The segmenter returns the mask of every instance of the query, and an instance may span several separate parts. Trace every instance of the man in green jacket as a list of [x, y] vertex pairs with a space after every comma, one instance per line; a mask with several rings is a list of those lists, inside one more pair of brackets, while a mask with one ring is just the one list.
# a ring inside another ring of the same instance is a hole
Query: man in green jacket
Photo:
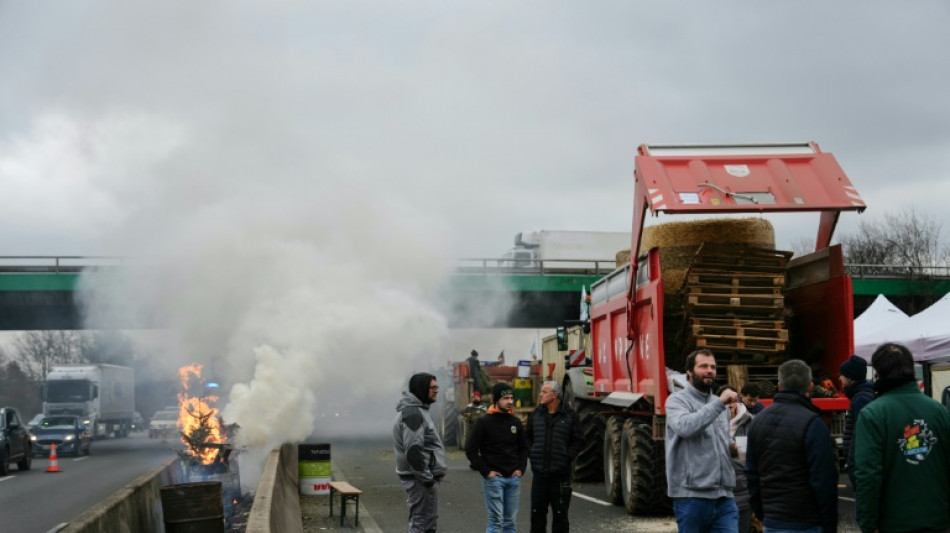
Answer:
[[858, 418], [855, 434], [855, 474], [857, 482], [856, 502], [861, 530], [865, 533], [918, 532], [950, 532], [950, 410], [920, 392], [915, 379], [913, 356], [904, 345], [889, 343], [880, 346], [872, 355], [871, 363], [878, 375], [875, 385], [879, 397], [863, 408]]

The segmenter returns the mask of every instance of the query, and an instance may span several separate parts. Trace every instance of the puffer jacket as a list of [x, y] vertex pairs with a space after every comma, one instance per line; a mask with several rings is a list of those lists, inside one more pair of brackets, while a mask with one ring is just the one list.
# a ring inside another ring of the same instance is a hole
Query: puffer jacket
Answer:
[[443, 478], [447, 470], [444, 446], [436, 427], [429, 413], [429, 407], [408, 391], [404, 391], [396, 409], [397, 413], [393, 428], [394, 449], [396, 457], [396, 473], [403, 479], [415, 479], [425, 484]]
[[729, 412], [716, 395], [703, 393], [690, 384], [684, 389], [669, 396], [666, 403], [666, 470], [668, 482], [668, 496], [673, 497], [692, 497], [714, 499], [721, 497], [731, 498], [736, 483], [735, 472], [730, 453]]

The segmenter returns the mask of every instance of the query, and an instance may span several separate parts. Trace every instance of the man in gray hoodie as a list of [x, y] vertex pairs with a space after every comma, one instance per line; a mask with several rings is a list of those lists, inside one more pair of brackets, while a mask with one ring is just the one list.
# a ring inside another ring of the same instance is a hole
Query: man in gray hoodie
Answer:
[[729, 412], [726, 406], [739, 400], [736, 391], [726, 389], [719, 395], [714, 394], [716, 373], [715, 357], [709, 350], [701, 349], [688, 354], [686, 361], [686, 372], [689, 382], [686, 388], [670, 395], [666, 402], [666, 432], [665, 439], [668, 494], [672, 499], [679, 533], [705, 533], [713, 531], [736, 531], [738, 527], [738, 509], [732, 494], [737, 480], [730, 455]]
[[429, 405], [435, 403], [439, 388], [433, 375], [426, 373], [417, 373], [410, 378], [408, 389], [403, 394], [396, 408], [397, 414], [393, 428], [394, 448], [396, 459], [396, 471], [407, 494], [407, 503], [409, 511], [409, 533], [435, 533], [438, 515], [438, 490], [440, 482], [447, 470], [443, 443], [429, 412]]

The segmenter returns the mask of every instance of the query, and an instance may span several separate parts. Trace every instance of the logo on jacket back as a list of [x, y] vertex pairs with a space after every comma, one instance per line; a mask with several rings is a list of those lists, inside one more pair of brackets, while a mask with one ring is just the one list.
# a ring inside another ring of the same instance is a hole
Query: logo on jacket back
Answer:
[[512, 434], [516, 434], [517, 432], [517, 427], [514, 425], [513, 424], [510, 428], [510, 430]]
[[925, 420], [921, 419], [915, 419], [911, 425], [905, 426], [902, 438], [898, 440], [898, 445], [908, 463], [916, 465], [925, 460], [937, 439], [930, 430]]

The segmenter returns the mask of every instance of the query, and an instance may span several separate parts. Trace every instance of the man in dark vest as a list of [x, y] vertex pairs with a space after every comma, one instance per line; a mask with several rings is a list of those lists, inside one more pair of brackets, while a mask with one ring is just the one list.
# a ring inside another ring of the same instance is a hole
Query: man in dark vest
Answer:
[[837, 529], [837, 479], [836, 458], [830, 431], [809, 397], [813, 388], [811, 369], [802, 360], [791, 360], [782, 364], [778, 369], [779, 392], [774, 396], [774, 404], [755, 417], [749, 429], [746, 467], [751, 504], [756, 516], [762, 519], [766, 530], [771, 532], [834, 533]]
[[533, 411], [528, 421], [526, 434], [529, 446], [529, 457], [533, 475], [531, 497], [531, 533], [545, 533], [547, 524], [547, 511], [550, 506], [553, 514], [552, 527], [553, 533], [565, 533], [569, 531], [568, 513], [572, 490], [570, 481], [573, 462], [585, 443], [577, 413], [568, 405], [563, 402], [563, 393], [560, 384], [554, 380], [543, 383], [540, 393], [539, 407]]

